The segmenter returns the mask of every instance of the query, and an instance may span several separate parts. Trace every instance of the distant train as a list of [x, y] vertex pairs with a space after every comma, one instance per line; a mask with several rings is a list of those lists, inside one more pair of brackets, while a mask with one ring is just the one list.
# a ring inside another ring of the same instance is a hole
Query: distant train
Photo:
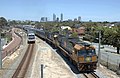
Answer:
[[59, 49], [62, 54], [70, 60], [78, 69], [78, 70], [82, 72], [83, 71], [93, 71], [97, 68], [97, 64], [98, 60], [95, 49], [96, 48], [92, 46], [94, 45], [89, 44], [89, 43], [82, 41], [78, 38], [74, 38], [67, 36], [59, 34], [59, 32], [46, 32], [43, 30], [37, 30], [35, 34], [41, 38], [45, 40], [49, 43], [53, 45]]
[[35, 43], [35, 34], [33, 32], [29, 32], [27, 35], [28, 39], [27, 42], [28, 44]]

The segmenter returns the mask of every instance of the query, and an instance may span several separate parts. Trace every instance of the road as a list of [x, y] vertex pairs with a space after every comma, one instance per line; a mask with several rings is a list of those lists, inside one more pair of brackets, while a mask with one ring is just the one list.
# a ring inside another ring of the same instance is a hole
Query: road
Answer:
[[3, 47], [2, 52], [2, 59], [3, 59], [8, 55], [12, 54], [18, 47], [19, 49], [19, 46], [21, 42], [22, 39], [16, 34], [14, 33], [16, 30], [14, 27], [12, 30], [12, 41], [5, 46]]
[[[120, 62], [120, 55], [113, 52], [116, 52], [116, 49], [112, 47], [106, 46], [104, 46], [104, 48], [100, 50], [101, 54], [101, 59], [107, 61], [112, 64], [118, 65]], [[96, 52], [98, 55], [98, 43], [92, 43], [96, 48]], [[112, 52], [112, 53], [111, 54], [111, 52]]]

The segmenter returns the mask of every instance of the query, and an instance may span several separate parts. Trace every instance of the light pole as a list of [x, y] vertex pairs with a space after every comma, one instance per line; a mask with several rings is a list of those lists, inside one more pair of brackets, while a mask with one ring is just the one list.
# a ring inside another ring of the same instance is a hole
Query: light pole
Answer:
[[1, 39], [1, 30], [0, 32], [0, 69], [2, 69], [2, 51], [1, 42], [2, 44]]
[[99, 39], [98, 52], [98, 67], [100, 67], [101, 54], [100, 50], [101, 40], [101, 31], [99, 31]]
[[45, 65], [41, 64], [41, 78], [43, 78], [43, 66]]

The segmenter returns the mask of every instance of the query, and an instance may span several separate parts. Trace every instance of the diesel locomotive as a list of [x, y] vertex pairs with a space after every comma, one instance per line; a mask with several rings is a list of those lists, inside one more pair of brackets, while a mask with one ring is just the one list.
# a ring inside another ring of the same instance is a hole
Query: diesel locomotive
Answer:
[[97, 67], [97, 63], [98, 59], [96, 53], [95, 47], [89, 43], [83, 41], [76, 37], [77, 38], [73, 37], [67, 36], [59, 34], [59, 32], [46, 32], [43, 30], [41, 31], [37, 31], [36, 34], [37, 36], [41, 37], [48, 42], [55, 46], [60, 50], [61, 50], [62, 54], [70, 60], [78, 69], [78, 70], [82, 72], [83, 71], [94, 71]]

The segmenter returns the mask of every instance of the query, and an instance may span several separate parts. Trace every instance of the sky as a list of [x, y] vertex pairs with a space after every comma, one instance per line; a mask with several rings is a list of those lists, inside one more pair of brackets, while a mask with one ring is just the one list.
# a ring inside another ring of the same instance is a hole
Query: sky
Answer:
[[88, 20], [97, 21], [120, 21], [120, 0], [0, 0], [0, 17], [5, 17], [6, 19], [15, 20], [27, 20], [40, 21], [40, 18], [43, 17], [48, 17], [49, 20], [53, 20], [53, 13], [55, 13], [57, 17], [61, 18], [60, 17], [60, 14], [63, 13], [64, 19], [64, 20], [78, 18], [78, 16], [81, 16], [81, 20], [84, 21], [90, 21]]

